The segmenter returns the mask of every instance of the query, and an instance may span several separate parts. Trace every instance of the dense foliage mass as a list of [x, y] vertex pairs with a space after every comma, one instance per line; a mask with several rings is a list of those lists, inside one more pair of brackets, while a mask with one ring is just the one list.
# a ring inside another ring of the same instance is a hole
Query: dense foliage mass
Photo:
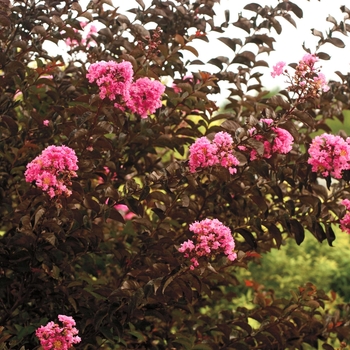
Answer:
[[[338, 22], [330, 16], [333, 27], [326, 33], [312, 31], [319, 39], [316, 52], [306, 52], [299, 62], [279, 62], [269, 70], [275, 78], [289, 81], [288, 88], [271, 97], [261, 84], [261, 67], [269, 67], [264, 60], [286, 20], [295, 25], [303, 10], [289, 0], [263, 7], [254, 2], [244, 7], [251, 17], [225, 12], [226, 20], [220, 24], [214, 21], [214, 0], [153, 1], [149, 7], [140, 0], [135, 8], [124, 14], [108, 0], [91, 1], [86, 10], [75, 0], [0, 1], [0, 349], [115, 349], [273, 349], [344, 348], [350, 339], [349, 304], [334, 304], [335, 294], [328, 295], [311, 283], [290, 286], [291, 298], [277, 298], [273, 290], [266, 290], [256, 281], [245, 281], [252, 291], [250, 305], [236, 306], [243, 288], [237, 278], [238, 272], [258, 262], [261, 254], [276, 251], [290, 239], [301, 245], [306, 234], [331, 247], [336, 238], [334, 227], [340, 226], [343, 235], [350, 231], [350, 142], [343, 131], [333, 135], [328, 120], [344, 121], [345, 112], [350, 109], [349, 73], [337, 72], [340, 81], [327, 81], [321, 70], [320, 60], [331, 58], [321, 49], [326, 42], [341, 48], [345, 45], [339, 36], [350, 32], [350, 10], [343, 5], [344, 21]], [[197, 57], [196, 40], [207, 42], [210, 32], [223, 33], [219, 40], [232, 50], [232, 57], [213, 57], [207, 62], [219, 68], [216, 74], [206, 73], [204, 63], [197, 58], [184, 62], [183, 53], [187, 50]], [[221, 111], [208, 95], [221, 93], [219, 82], [229, 83], [228, 105]], [[47, 41], [67, 46], [68, 57], [45, 50]], [[225, 35], [228, 28], [241, 28], [247, 33], [243, 40]], [[203, 71], [193, 72], [192, 65], [203, 65]], [[90, 24], [98, 20], [101, 30]]]

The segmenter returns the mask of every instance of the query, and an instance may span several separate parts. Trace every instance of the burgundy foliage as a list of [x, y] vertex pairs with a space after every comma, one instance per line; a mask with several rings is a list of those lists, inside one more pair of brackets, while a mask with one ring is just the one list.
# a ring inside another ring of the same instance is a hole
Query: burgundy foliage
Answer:
[[[276, 299], [272, 290], [267, 291], [253, 283], [254, 295], [251, 305], [228, 309], [222, 304], [240, 296], [237, 272], [263, 253], [280, 248], [285, 239], [293, 239], [301, 245], [306, 234], [315, 236], [315, 243], [331, 244], [336, 239], [333, 228], [345, 215], [344, 199], [350, 199], [348, 163], [336, 178], [311, 169], [308, 150], [315, 134], [332, 133], [327, 121], [334, 118], [344, 122], [343, 111], [350, 109], [349, 73], [336, 72], [341, 80], [328, 82], [329, 89], [325, 88], [323, 77], [307, 69], [307, 85], [302, 89], [303, 73], [299, 63], [288, 62], [298, 75], [295, 85], [272, 96], [262, 87], [259, 67], [269, 67], [260, 56], [274, 50], [275, 37], [287, 21], [295, 25], [303, 15], [302, 9], [289, 0], [264, 7], [253, 2], [245, 7], [251, 18], [227, 11], [225, 23], [215, 23], [213, 6], [219, 0], [153, 0], [151, 6], [145, 6], [142, 0], [127, 13], [122, 13], [107, 0], [92, 1], [84, 11], [78, 1], [30, 0], [9, 2], [0, 1], [0, 349], [40, 349], [35, 330], [62, 315], [74, 317], [81, 341], [73, 346], [79, 349], [302, 349], [305, 344], [331, 349], [350, 341], [349, 305], [340, 304], [330, 309], [325, 306], [331, 297], [311, 284], [291, 286], [291, 299]], [[45, 171], [56, 176], [68, 191], [53, 187], [51, 195], [32, 178], [27, 183], [25, 173], [28, 165], [49, 146], [66, 146], [73, 150], [78, 160], [78, 169], [57, 173], [48, 164]], [[96, 77], [88, 79], [89, 65], [103, 61], [133, 67], [133, 77], [128, 77], [131, 91], [116, 89], [116, 96], [99, 94], [101, 85], [108, 90], [109, 82], [96, 83]], [[184, 50], [196, 55], [195, 41], [209, 41], [208, 33], [221, 32], [219, 40], [232, 50], [230, 57], [213, 57], [207, 62], [183, 59]], [[210, 232], [196, 236], [198, 266], [191, 269], [194, 248], [186, 250], [182, 245], [195, 237], [190, 225], [208, 219], [217, 220], [227, 228], [219, 246]], [[333, 27], [328, 33], [312, 30], [319, 40], [315, 58], [330, 59], [321, 49], [326, 42], [341, 48], [344, 44], [337, 36], [350, 32], [349, 20], [338, 22], [330, 16]], [[189, 148], [202, 136], [215, 148], [213, 164], [203, 167], [188, 162]], [[221, 92], [218, 81], [230, 83], [228, 104], [221, 110], [207, 95]], [[67, 44], [71, 59], [66, 59], [42, 47], [48, 41]], [[216, 75], [201, 71], [188, 78], [192, 65], [205, 63], [217, 66]], [[233, 26], [246, 31], [245, 39], [232, 38], [225, 31]], [[103, 24], [103, 29], [83, 34], [82, 28], [95, 20]], [[219, 147], [213, 140], [223, 136], [233, 144]], [[161, 95], [161, 102], [151, 107], [146, 99]], [[174, 78], [174, 86], [160, 86], [166, 77]], [[350, 10], [343, 6], [340, 10], [349, 17]], [[148, 94], [141, 94], [145, 86], [150, 86]], [[341, 225], [349, 227], [349, 215]], [[230, 231], [234, 241], [227, 238]]]

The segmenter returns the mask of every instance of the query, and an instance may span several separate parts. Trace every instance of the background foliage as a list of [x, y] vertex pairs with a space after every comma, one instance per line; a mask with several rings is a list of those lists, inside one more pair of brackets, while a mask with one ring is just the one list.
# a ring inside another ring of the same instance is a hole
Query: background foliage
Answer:
[[[315, 246], [322, 242], [322, 252], [328, 251], [336, 238], [334, 229], [343, 213], [338, 200], [350, 196], [347, 179], [327, 184], [310, 171], [306, 150], [316, 132], [331, 132], [329, 121], [343, 122], [349, 108], [349, 73], [338, 73], [340, 81], [330, 82], [330, 91], [315, 99], [298, 103], [284, 90], [271, 98], [261, 85], [259, 67], [267, 67], [263, 54], [273, 50], [274, 36], [282, 31], [284, 21], [294, 24], [303, 14], [301, 8], [289, 1], [279, 2], [272, 6], [262, 7], [255, 3], [245, 6], [251, 13], [250, 19], [227, 11], [225, 22], [218, 24], [213, 21], [215, 0], [181, 1], [153, 1], [150, 7], [139, 0], [137, 8], [129, 9], [136, 17], [132, 21], [107, 0], [91, 2], [85, 12], [76, 1], [16, 1], [12, 4], [3, 0], [0, 4], [0, 217], [2, 236], [0, 242], [0, 348], [5, 349], [35, 349], [40, 347], [34, 333], [35, 329], [62, 314], [74, 316], [82, 341], [76, 349], [296, 349], [345, 347], [349, 336], [349, 304], [334, 301], [334, 293], [329, 296], [310, 283], [299, 286], [292, 277], [288, 286], [294, 292], [287, 296], [261, 287], [260, 254], [274, 257], [276, 279], [293, 261], [285, 261], [284, 253], [305, 267], [312, 266], [306, 256], [297, 258], [299, 248], [287, 242], [303, 243], [306, 233], [315, 236], [306, 242], [308, 255], [315, 256]], [[295, 143], [291, 153], [250, 162], [245, 153], [236, 153], [241, 162], [236, 175], [231, 176], [226, 169], [216, 168], [191, 175], [187, 163], [187, 148], [199, 137], [222, 131], [230, 132], [237, 144], [255, 146], [261, 153], [262, 145], [250, 139], [246, 130], [254, 126], [268, 138], [273, 137], [258, 120], [271, 117], [294, 136]], [[147, 119], [119, 111], [107, 100], [99, 100], [97, 87], [86, 80], [87, 65], [102, 60], [131, 61], [136, 77], [173, 78], [180, 91], [168, 86], [163, 97], [163, 107]], [[78, 178], [72, 182], [73, 196], [55, 201], [23, 178], [26, 165], [48, 146], [63, 144], [74, 149], [79, 159]], [[221, 257], [193, 271], [188, 270], [189, 263], [177, 249], [182, 242], [191, 237], [188, 224], [208, 217], [218, 219], [231, 228], [236, 241], [238, 260], [231, 263]], [[232, 50], [232, 57], [214, 57], [208, 62], [221, 69], [215, 75], [200, 71], [191, 79], [185, 79], [192, 64], [202, 64], [199, 58], [184, 62], [183, 50], [198, 54], [193, 44], [197, 40], [209, 41], [206, 32], [222, 32], [220, 40]], [[81, 22], [97, 20], [105, 26], [92, 36], [96, 44], [70, 46], [68, 60], [42, 48], [45, 41], [59, 43], [69, 38], [81, 43]], [[346, 18], [327, 33], [314, 32], [319, 38], [317, 53], [322, 60], [330, 57], [322, 48], [326, 42], [342, 48], [343, 42], [332, 34], [347, 34], [350, 29]], [[229, 104], [221, 112], [207, 94], [220, 93], [219, 80], [230, 83]], [[348, 301], [347, 280], [337, 274], [330, 286]], [[149, 54], [147, 47], [157, 25], [162, 30], [158, 54]], [[229, 37], [224, 33], [229, 26], [239, 27], [248, 33], [243, 40]], [[250, 296], [243, 301], [244, 287], [241, 283], [246, 268], [251, 272]], [[338, 266], [324, 272], [323, 281], [346, 264], [345, 252], [339, 259]], [[123, 203], [134, 216], [127, 220], [115, 207]], [[343, 15], [350, 15], [350, 11], [343, 5]], [[42, 124], [44, 120], [50, 120], [48, 128]], [[190, 27], [198, 34], [188, 35]], [[308, 269], [311, 281], [315, 273]], [[153, 30], [144, 29], [152, 24]]]
[[245, 280], [248, 289], [252, 287], [254, 282], [264, 285], [265, 289], [273, 289], [277, 297], [289, 297], [291, 286], [298, 284], [301, 285], [306, 282], [311, 282], [328, 293], [330, 291], [335, 292], [344, 302], [349, 302], [348, 276], [344, 269], [348, 266], [349, 260], [347, 253], [349, 242], [349, 237], [344, 235], [340, 230], [334, 245], [330, 250], [329, 246], [322, 244], [315, 244], [314, 239], [308, 234], [300, 247], [292, 240], [286, 241], [284, 246], [279, 250], [273, 250], [269, 253], [262, 256], [260, 263], [250, 262], [247, 270], [240, 270], [240, 279]]

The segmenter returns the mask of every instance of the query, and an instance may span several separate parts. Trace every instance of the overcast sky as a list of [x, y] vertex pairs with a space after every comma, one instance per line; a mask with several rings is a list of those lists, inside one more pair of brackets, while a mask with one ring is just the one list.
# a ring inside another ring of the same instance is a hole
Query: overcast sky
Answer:
[[[344, 19], [345, 14], [341, 12], [340, 7], [348, 2], [348, 9], [350, 6], [349, 0], [293, 0], [293, 2], [303, 10], [303, 18], [300, 19], [293, 15], [298, 27], [296, 28], [287, 21], [281, 18], [279, 19], [283, 29], [281, 35], [273, 34], [276, 40], [274, 46], [276, 51], [270, 53], [270, 55], [263, 58], [268, 61], [271, 66], [279, 61], [287, 61], [287, 63], [298, 62], [305, 52], [302, 48], [303, 43], [314, 52], [319, 39], [311, 34], [311, 29], [316, 29], [322, 31], [325, 36], [328, 29], [332, 28], [333, 24], [325, 20], [330, 15], [335, 17], [338, 22]], [[328, 79], [332, 79], [339, 80], [338, 76], [334, 74], [334, 70], [339, 70], [343, 73], [350, 71], [350, 39], [342, 34], [338, 33], [334, 35], [345, 41], [346, 47], [342, 49], [337, 48], [331, 44], [324, 45], [319, 51], [324, 51], [331, 55], [331, 61], [321, 61], [322, 69]], [[242, 12], [244, 16], [250, 18], [255, 13], [242, 9], [248, 4], [253, 2], [263, 6], [268, 5], [275, 6], [282, 1], [274, 0], [221, 0], [220, 5], [216, 4], [214, 8], [217, 15], [215, 24], [221, 24], [224, 20], [224, 12], [227, 8], [230, 12], [230, 22], [235, 22], [238, 18], [238, 13]], [[226, 56], [230, 59], [233, 59], [233, 52], [222, 43], [220, 41], [210, 38], [209, 51], [208, 44], [197, 40], [196, 45], [200, 53], [200, 57], [204, 62], [207, 55], [210, 60], [213, 51], [217, 56], [221, 55]], [[217, 34], [217, 36], [225, 36], [240, 37], [248, 34], [231, 25], [228, 29], [227, 33]], [[120, 10], [130, 8], [134, 2], [133, 0], [114, 0], [113, 2], [116, 6], [120, 6]], [[270, 88], [280, 83], [272, 79], [269, 73], [270, 69], [266, 69], [264, 84]], [[217, 70], [216, 66], [207, 67], [207, 69], [213, 71]], [[203, 66], [196, 66], [195, 69], [203, 69]], [[146, 4], [151, 2], [148, 0], [143, 0]], [[190, 52], [188, 57], [194, 58]]]
[[[335, 17], [338, 22], [344, 20], [345, 14], [341, 12], [340, 7], [347, 4], [348, 9], [350, 6], [349, 0], [320, 0], [322, 1], [312, 0], [308, 1], [304, 0], [293, 0], [293, 2], [303, 10], [303, 18], [301, 19], [294, 17], [297, 24], [297, 29], [283, 19], [280, 20], [283, 30], [281, 35], [275, 35], [276, 42], [274, 46], [277, 51], [270, 53], [269, 62], [272, 64], [279, 61], [296, 62], [302, 57], [305, 52], [302, 48], [303, 43], [314, 52], [319, 39], [310, 33], [312, 28], [322, 31], [325, 36], [328, 29], [333, 27], [332, 23], [326, 21], [328, 15]], [[329, 79], [339, 79], [334, 73], [335, 70], [339, 70], [344, 73], [350, 72], [350, 38], [340, 33], [336, 33], [335, 36], [343, 40], [346, 46], [342, 49], [337, 48], [331, 44], [326, 44], [318, 51], [324, 51], [331, 55], [331, 60], [321, 62], [324, 72]], [[275, 5], [279, 2], [276, 0], [263, 0], [251, 1], [241, 0], [237, 1], [227, 0], [221, 0], [221, 8], [229, 8], [234, 17], [234, 12], [240, 11], [248, 3], [255, 2], [261, 5]], [[254, 13], [250, 11], [243, 11], [243, 14], [250, 16]], [[269, 78], [267, 80], [269, 84], [274, 82]], [[350, 25], [350, 19], [346, 22]]]
[[[293, 0], [293, 2], [303, 10], [303, 18], [300, 19], [293, 15], [297, 25], [297, 29], [283, 18], [279, 18], [282, 28], [282, 35], [277, 35], [274, 29], [272, 34], [276, 41], [274, 44], [275, 51], [266, 56], [259, 58], [268, 61], [271, 67], [279, 61], [285, 61], [288, 63], [298, 62], [306, 52], [301, 48], [304, 41], [306, 46], [310, 49], [314, 53], [318, 40], [319, 39], [311, 34], [311, 29], [315, 28], [320, 31], [326, 36], [326, 31], [334, 25], [326, 20], [329, 15], [333, 16], [338, 22], [344, 20], [345, 14], [341, 12], [340, 7], [348, 3], [348, 8], [350, 8], [350, 4], [349, 0]], [[324, 51], [331, 55], [330, 61], [321, 61], [322, 71], [326, 76], [327, 79], [339, 80], [339, 77], [333, 71], [338, 70], [345, 74], [350, 71], [350, 38], [340, 33], [336, 33], [335, 36], [343, 40], [346, 46], [342, 49], [337, 48], [331, 44], [324, 45], [319, 51]], [[220, 36], [237, 37], [245, 37], [247, 33], [231, 25], [227, 28], [227, 33], [214, 33], [209, 36], [210, 40], [209, 44], [199, 40], [195, 40], [194, 45], [199, 52], [201, 60], [205, 62], [212, 58], [214, 51], [216, 56], [222, 55], [227, 57], [232, 61], [234, 52], [224, 44], [215, 38]], [[255, 13], [242, 9], [249, 3], [257, 3], [262, 6], [268, 5], [275, 6], [283, 0], [221, 0], [221, 4], [215, 4], [214, 8], [216, 13], [215, 24], [221, 24], [224, 20], [224, 12], [227, 8], [230, 12], [230, 23], [235, 22], [238, 18], [238, 13], [242, 12], [245, 17], [251, 18]], [[283, 81], [276, 79], [272, 79], [270, 73], [271, 69], [262, 67], [260, 72], [264, 73], [263, 79], [263, 83], [267, 88], [271, 89], [277, 86], [283, 86]], [[135, 0], [112, 0], [115, 6], [119, 7], [119, 12], [132, 18], [133, 14], [126, 11], [126, 10], [138, 5]], [[191, 66], [190, 71], [206, 70], [215, 73], [219, 68], [209, 65], [207, 66]], [[187, 51], [183, 51], [187, 58], [195, 59], [194, 55]], [[89, 2], [88, 0], [82, 0], [78, 2], [83, 6]], [[152, 29], [157, 24], [149, 24], [148, 29]], [[144, 0], [146, 5], [151, 3], [151, 0]], [[350, 19], [346, 22], [350, 25]]]
[[[307, 48], [310, 48], [311, 52], [315, 52], [316, 46], [319, 39], [310, 33], [313, 28], [323, 32], [326, 37], [326, 31], [333, 27], [332, 23], [326, 21], [326, 18], [330, 15], [336, 18], [338, 22], [344, 20], [344, 15], [339, 8], [349, 0], [312, 0], [308, 1], [304, 0], [294, 0], [293, 2], [303, 10], [303, 18], [300, 19], [293, 15], [298, 27], [296, 28], [287, 21], [281, 18], [279, 20], [282, 26], [282, 34], [278, 35], [273, 31], [273, 35], [276, 41], [274, 44], [275, 51], [271, 52], [269, 56], [264, 57], [271, 66], [280, 61], [286, 61], [287, 63], [298, 62], [305, 53], [302, 47], [304, 41]], [[327, 61], [321, 61], [322, 69], [328, 79], [340, 80], [334, 71], [339, 70], [344, 73], [350, 72], [350, 38], [340, 33], [336, 33], [335, 36], [343, 40], [347, 47], [341, 49], [337, 48], [331, 44], [326, 44], [318, 51], [324, 51], [331, 55], [331, 60]], [[278, 4], [278, 0], [257, 0], [253, 1], [241, 0], [237, 1], [231, 0], [221, 0], [221, 5], [216, 7], [216, 12], [219, 19], [223, 14], [225, 9], [230, 9], [230, 22], [235, 22], [238, 18], [238, 13], [242, 12], [244, 16], [249, 18], [255, 14], [251, 11], [243, 10], [244, 6], [253, 2], [260, 4], [261, 6], [270, 5], [274, 6]], [[224, 56], [232, 57], [233, 53], [228, 49], [222, 47], [226, 46], [220, 42], [211, 40], [209, 53], [222, 51]], [[281, 81], [272, 79], [269, 73], [271, 69], [266, 69], [263, 81], [266, 86], [270, 88], [280, 84]], [[235, 27], [231, 26], [230, 31], [233, 37], [239, 37], [248, 34]], [[215, 46], [215, 50], [211, 49]]]

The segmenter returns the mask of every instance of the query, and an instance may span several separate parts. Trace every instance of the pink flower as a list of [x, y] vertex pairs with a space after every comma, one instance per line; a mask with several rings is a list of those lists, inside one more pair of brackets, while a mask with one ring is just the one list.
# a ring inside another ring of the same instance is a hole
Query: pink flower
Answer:
[[74, 319], [70, 316], [62, 315], [58, 315], [59, 322], [60, 321], [61, 321], [65, 327], [71, 328], [76, 325], [76, 323]]
[[[105, 174], [105, 175], [109, 175], [110, 176], [110, 180], [116, 180], [117, 178], [117, 173], [113, 171], [112, 173], [111, 170], [106, 166], [103, 167]], [[104, 183], [104, 179], [103, 177], [99, 177], [98, 182], [100, 184]]]
[[72, 29], [76, 33], [80, 33], [82, 39], [78, 40], [69, 38], [67, 38], [65, 42], [68, 47], [69, 45], [72, 49], [73, 48], [80, 45], [86, 45], [88, 48], [93, 45], [96, 44], [95, 40], [91, 38], [91, 35], [97, 33], [97, 29], [96, 26], [92, 25], [89, 26], [87, 22], [80, 22], [80, 27], [81, 25], [82, 30], [78, 30], [74, 28]]
[[189, 253], [190, 253], [195, 249], [195, 245], [194, 245], [192, 240], [188, 240], [184, 242], [183, 242], [178, 250], [183, 253], [184, 253], [184, 257], [189, 257]]
[[294, 139], [290, 133], [286, 130], [281, 128], [275, 127], [277, 128], [272, 128], [273, 131], [276, 135], [272, 143], [272, 151], [273, 153], [286, 154], [290, 152], [292, 148], [292, 146]]
[[216, 155], [218, 159], [219, 164], [223, 167], [228, 168], [231, 175], [237, 172], [237, 169], [235, 168], [239, 163], [238, 159], [232, 154], [233, 142], [231, 135], [226, 132], [219, 132], [214, 136], [213, 143], [216, 145], [217, 149]]
[[132, 66], [130, 62], [126, 61], [119, 63], [112, 61], [101, 61], [90, 65], [87, 75], [86, 75], [90, 83], [95, 82], [99, 86], [100, 90], [99, 94], [101, 99], [104, 99], [106, 97], [113, 101], [120, 95], [124, 100], [128, 100], [130, 96], [130, 90], [133, 77], [133, 71]]
[[95, 46], [96, 44], [95, 40], [92, 37], [92, 35], [97, 33], [97, 29], [95, 25], [86, 26], [85, 24], [82, 38], [82, 45], [86, 45], [87, 49], [88, 48], [92, 46]]
[[118, 210], [125, 220], [129, 220], [133, 218], [135, 215], [134, 213], [130, 211], [127, 205], [122, 204], [118, 204], [113, 207], [117, 210]]
[[307, 66], [312, 67], [314, 66], [314, 63], [318, 62], [319, 59], [318, 58], [315, 54], [305, 54], [302, 59], [300, 63], [305, 63]]
[[325, 92], [329, 91], [329, 89], [330, 89], [328, 85], [324, 74], [322, 73], [318, 73], [318, 76], [314, 78], [314, 80], [315, 84], [318, 89], [322, 89]]
[[174, 83], [173, 82], [172, 87], [175, 93], [181, 93], [182, 91], [183, 90], [179, 87], [178, 86], [178, 85]]
[[[69, 37], [65, 40], [65, 44], [68, 46], [72, 48], [76, 46], [79, 46], [79, 41], [75, 39], [73, 39]], [[73, 31], [76, 33], [80, 32], [77, 29], [73, 28]]]
[[218, 132], [211, 143], [206, 137], [202, 137], [196, 140], [195, 143], [190, 146], [189, 152], [189, 163], [190, 171], [193, 173], [197, 171], [197, 168], [205, 168], [214, 166], [219, 165], [228, 169], [231, 174], [237, 173], [237, 169], [235, 168], [239, 163], [238, 159], [234, 156], [232, 152], [233, 146], [233, 140], [230, 134], [223, 132]]
[[350, 162], [350, 137], [346, 141], [341, 137], [325, 133], [314, 138], [308, 151], [310, 156], [308, 162], [312, 167], [312, 172], [320, 172], [324, 176], [332, 176], [338, 179], [342, 178], [342, 171], [350, 169], [349, 160]]
[[185, 258], [191, 258], [192, 265], [189, 267], [193, 270], [194, 268], [199, 266], [198, 259], [201, 257], [210, 257], [219, 254], [225, 254], [229, 260], [233, 261], [238, 257], [234, 251], [235, 243], [230, 230], [227, 226], [224, 226], [218, 219], [205, 219], [197, 223], [197, 221], [190, 225], [190, 229], [194, 234], [193, 240], [188, 240], [182, 243], [179, 249], [179, 252], [183, 253]]
[[[182, 82], [186, 82], [187, 81], [192, 83], [194, 79], [193, 75], [192, 74], [188, 74], [186, 75], [182, 78]], [[172, 84], [172, 88], [173, 88], [175, 93], [181, 93], [182, 91], [182, 89], [175, 83]], [[199, 82], [199, 80], [196, 80], [196, 82]]]
[[269, 126], [271, 126], [273, 124], [274, 120], [270, 118], [263, 118], [259, 121], [263, 122]]
[[136, 113], [140, 114], [141, 118], [146, 118], [148, 114], [153, 114], [156, 110], [162, 106], [161, 96], [165, 90], [165, 86], [158, 81], [153, 81], [146, 77], [136, 80], [136, 82], [132, 82], [133, 78], [133, 71], [131, 63], [126, 61], [119, 63], [112, 61], [107, 62], [101, 61], [91, 65], [88, 70], [87, 77], [90, 83], [96, 82], [100, 89], [99, 95], [101, 99], [108, 97], [111, 101], [115, 101], [114, 106], [124, 111], [126, 107], [130, 109], [132, 113]]
[[315, 54], [306, 54], [299, 62], [295, 69], [295, 73], [292, 79], [292, 85], [288, 89], [298, 94], [300, 98], [315, 97], [319, 95], [321, 90], [326, 93], [329, 89], [325, 76], [314, 64], [320, 60]]
[[57, 324], [52, 321], [45, 326], [39, 327], [36, 331], [36, 336], [38, 337], [43, 350], [56, 350], [54, 349], [68, 350], [75, 344], [80, 343], [81, 339], [78, 335], [78, 331], [75, 327], [75, 322], [72, 317], [63, 315], [59, 315], [58, 318], [63, 324], [63, 327], [61, 327]]
[[237, 147], [240, 151], [244, 151], [243, 152], [248, 150], [248, 147], [247, 147], [243, 145], [238, 145]]
[[148, 114], [153, 114], [156, 110], [162, 106], [161, 97], [165, 90], [165, 86], [158, 81], [153, 81], [146, 77], [137, 80], [131, 85], [129, 97], [126, 101], [126, 106], [134, 113], [140, 114], [141, 118], [146, 118]]
[[[264, 151], [263, 158], [269, 159], [274, 153], [281, 154], [285, 154], [289, 153], [292, 149], [292, 145], [294, 140], [293, 136], [286, 130], [278, 127], [271, 127], [274, 121], [270, 118], [264, 118], [259, 121], [266, 123], [271, 129], [275, 135], [275, 136], [272, 142], [269, 142], [264, 136], [259, 134], [253, 135], [256, 130], [255, 126], [249, 130], [249, 134], [257, 140], [264, 143]], [[250, 154], [250, 160], [254, 160], [258, 158], [258, 153], [254, 148]]]
[[189, 151], [190, 152], [189, 157], [189, 166], [192, 173], [196, 172], [196, 168], [204, 168], [212, 166], [217, 163], [218, 163], [218, 159], [216, 155], [217, 151], [217, 146], [212, 144], [206, 137], [201, 137], [195, 141], [195, 143], [190, 146]]
[[271, 76], [274, 78], [279, 75], [283, 74], [284, 68], [286, 64], [285, 62], [281, 61], [279, 62], [274, 66], [273, 67], [273, 71], [271, 72]]
[[64, 194], [68, 197], [71, 195], [71, 191], [67, 189], [67, 185], [71, 185], [71, 178], [77, 176], [75, 171], [79, 169], [77, 165], [78, 160], [74, 151], [74, 150], [66, 146], [48, 146], [42, 153], [31, 162], [27, 164], [27, 168], [24, 174], [27, 182], [35, 181], [37, 186], [48, 193], [51, 198]]
[[301, 100], [308, 98], [313, 98], [318, 96], [321, 91], [326, 92], [329, 90], [326, 79], [323, 73], [320, 73], [320, 69], [316, 67], [316, 63], [320, 59], [314, 54], [305, 54], [299, 62], [295, 68], [295, 72], [292, 77], [285, 69], [284, 71], [285, 62], [279, 62], [273, 67], [273, 71], [271, 72], [272, 78], [283, 74], [289, 78], [290, 84], [288, 90], [297, 94], [298, 98]]
[[48, 126], [49, 124], [49, 120], [44, 120], [43, 123], [44, 126]]
[[345, 199], [341, 201], [341, 204], [344, 205], [347, 211], [346, 213], [340, 221], [340, 228], [342, 231], [347, 233], [350, 234], [350, 201], [349, 199]]
[[23, 92], [19, 90], [16, 90], [15, 95], [13, 97], [14, 102], [15, 100], [19, 100], [23, 99]]

